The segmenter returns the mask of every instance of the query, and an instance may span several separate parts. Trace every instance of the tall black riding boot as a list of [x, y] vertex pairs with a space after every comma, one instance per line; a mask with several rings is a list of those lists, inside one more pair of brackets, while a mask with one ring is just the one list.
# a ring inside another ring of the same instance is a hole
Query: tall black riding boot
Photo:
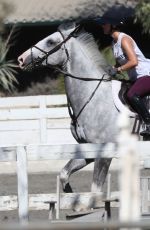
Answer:
[[136, 112], [140, 115], [142, 119], [145, 123], [146, 127], [146, 129], [141, 132], [140, 133], [141, 136], [150, 136], [150, 116], [149, 112], [146, 107], [143, 101], [139, 96], [135, 95], [130, 99], [131, 106], [132, 105]]

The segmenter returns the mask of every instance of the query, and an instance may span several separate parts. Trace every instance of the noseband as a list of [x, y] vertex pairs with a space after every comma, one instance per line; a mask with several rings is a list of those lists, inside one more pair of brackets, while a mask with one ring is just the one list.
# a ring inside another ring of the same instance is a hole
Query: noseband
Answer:
[[[67, 56], [67, 58], [66, 63], [69, 59], [69, 54], [67, 49], [65, 45], [67, 41], [71, 38], [75, 36], [75, 35], [79, 30], [81, 27], [80, 25], [78, 26], [65, 38], [62, 32], [59, 29], [58, 31], [61, 35], [63, 39], [63, 41], [54, 47], [54, 48], [47, 52], [44, 50], [35, 45], [31, 47], [31, 62], [23, 68], [25, 69], [23, 70], [31, 70], [42, 66], [43, 61], [47, 60], [46, 61], [46, 65], [48, 65], [48, 57], [58, 51], [62, 46], [63, 44], [64, 46], [65, 52]], [[32, 49], [35, 48], [42, 52], [43, 54], [44, 52], [44, 56], [43, 57], [39, 57], [35, 59], [33, 58], [33, 54]]]

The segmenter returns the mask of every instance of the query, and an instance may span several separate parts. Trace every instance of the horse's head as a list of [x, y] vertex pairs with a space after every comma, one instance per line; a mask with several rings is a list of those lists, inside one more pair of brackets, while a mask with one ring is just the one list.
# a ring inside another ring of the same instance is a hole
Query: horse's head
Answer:
[[58, 65], [62, 65], [67, 61], [68, 57], [68, 55], [65, 47], [66, 43], [70, 38], [70, 33], [75, 30], [74, 26], [70, 27], [69, 27], [65, 24], [66, 25], [61, 25], [58, 30], [58, 32], [56, 32], [43, 39], [19, 56], [18, 59], [19, 65], [21, 69], [30, 69], [38, 67], [41, 65], [50, 65], [54, 66]]

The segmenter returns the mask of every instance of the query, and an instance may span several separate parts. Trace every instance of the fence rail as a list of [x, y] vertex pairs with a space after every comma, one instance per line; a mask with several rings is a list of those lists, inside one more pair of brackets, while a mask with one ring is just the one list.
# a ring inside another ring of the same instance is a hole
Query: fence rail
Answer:
[[58, 223], [60, 222], [49, 223], [51, 222], [46, 222], [30, 223], [26, 225], [18, 224], [1, 224], [0, 229], [1, 230], [102, 230], [106, 229], [115, 230], [122, 228], [123, 229], [147, 229], [149, 230], [150, 222], [149, 220], [141, 220], [137, 221], [123, 221], [125, 222], [117, 221], [108, 221], [103, 223], [101, 222], [91, 223], [93, 222], [88, 222], [80, 223], [82, 222], [77, 223], [77, 222], [72, 223], [68, 222], [68, 223], [64, 222]]
[[[8, 146], [0, 147], [0, 161], [16, 161], [17, 157], [17, 152], [22, 151], [26, 154], [27, 154], [27, 160], [31, 161], [42, 160], [53, 160], [74, 159], [79, 159], [88, 158], [86, 159], [95, 158], [120, 158], [120, 155], [117, 150], [117, 144], [115, 143], [110, 143], [94, 144], [88, 143], [86, 144], [64, 144], [60, 145], [42, 144], [24, 145], [12, 146]], [[139, 151], [139, 156], [141, 160], [144, 160], [150, 158], [150, 141], [145, 142], [137, 141], [136, 144]]]

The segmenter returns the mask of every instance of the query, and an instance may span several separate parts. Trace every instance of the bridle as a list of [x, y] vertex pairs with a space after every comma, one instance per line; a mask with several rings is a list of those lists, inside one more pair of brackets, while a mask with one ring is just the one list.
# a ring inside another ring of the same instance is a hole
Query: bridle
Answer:
[[[75, 37], [76, 37], [76, 33], [81, 29], [81, 25], [79, 25], [65, 38], [61, 30], [58, 30], [58, 31], [61, 35], [63, 39], [63, 41], [61, 42], [48, 52], [42, 49], [35, 45], [34, 45], [30, 48], [31, 50], [31, 62], [25, 66], [23, 70], [25, 70], [29, 71], [42, 66], [43, 61], [46, 61], [46, 66], [47, 66], [52, 69], [53, 69], [58, 72], [62, 73], [64, 76], [68, 76], [75, 79], [86, 81], [109, 81], [111, 80], [107, 73], [104, 73], [102, 77], [100, 78], [79, 77], [76, 76], [64, 70], [63, 70], [57, 66], [50, 65], [48, 62], [48, 57], [56, 52], [64, 45], [64, 49], [67, 57], [66, 61], [63, 64], [63, 66], [67, 66], [66, 65], [70, 58], [69, 55], [69, 53], [66, 47], [66, 43], [70, 38]], [[44, 55], [43, 57], [33, 58], [33, 54], [32, 49], [35, 48], [39, 50], [40, 52], [44, 53]], [[103, 77], [107, 76], [107, 79]]]
[[[42, 49], [35, 45], [34, 45], [30, 48], [31, 50], [31, 62], [24, 67], [24, 70], [30, 70], [41, 67], [44, 60], [45, 62], [46, 60], [46, 65], [51, 66], [48, 63], [48, 57], [58, 51], [62, 46], [63, 45], [64, 45], [65, 53], [66, 51], [67, 58], [66, 62], [68, 62], [69, 58], [69, 55], [68, 50], [67, 50], [65, 45], [67, 41], [71, 38], [75, 36], [75, 35], [79, 30], [82, 27], [79, 25], [65, 38], [62, 32], [59, 29], [58, 31], [61, 35], [63, 37], [63, 41], [61, 42], [52, 49], [49, 51], [48, 52]], [[39, 57], [35, 59], [33, 58], [33, 54], [32, 49], [35, 48], [37, 49], [43, 53], [44, 53], [44, 56], [43, 57]]]

